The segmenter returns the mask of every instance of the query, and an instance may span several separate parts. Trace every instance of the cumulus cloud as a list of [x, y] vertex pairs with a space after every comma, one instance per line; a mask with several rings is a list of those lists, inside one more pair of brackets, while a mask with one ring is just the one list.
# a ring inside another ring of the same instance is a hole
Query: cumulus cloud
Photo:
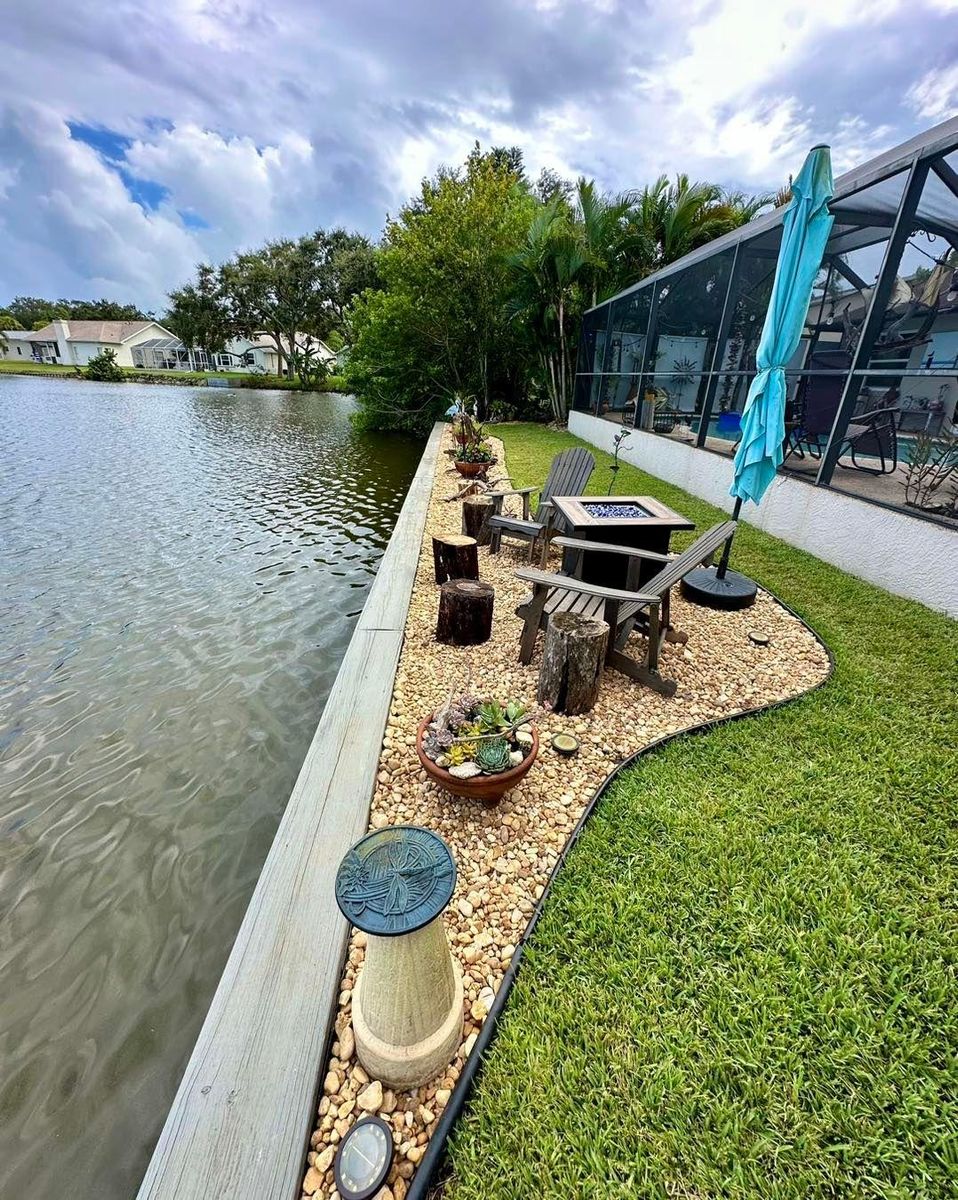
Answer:
[[[52, 6], [23, 6], [5, 26], [6, 48], [0, 81], [0, 221], [6, 245], [0, 265], [0, 299], [14, 291], [90, 294], [106, 291], [156, 308], [199, 258], [222, 259], [238, 247], [339, 222], [377, 236], [384, 220], [441, 162], [460, 161], [474, 141], [522, 145], [531, 173], [549, 165], [566, 174], [595, 175], [603, 187], [621, 190], [678, 170], [757, 190], [775, 189], [799, 164], [808, 144], [829, 140], [840, 170], [951, 114], [958, 94], [955, 0], [645, 0], [445, 0], [321, 2], [176, 0], [56, 3]], [[110, 153], [88, 130], [98, 130], [118, 148]]]

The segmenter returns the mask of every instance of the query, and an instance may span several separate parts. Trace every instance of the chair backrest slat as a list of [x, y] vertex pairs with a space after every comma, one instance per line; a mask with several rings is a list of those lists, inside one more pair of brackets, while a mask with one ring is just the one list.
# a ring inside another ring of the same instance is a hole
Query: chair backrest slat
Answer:
[[594, 469], [595, 461], [593, 455], [583, 447], [576, 447], [562, 452], [553, 458], [547, 478], [541, 492], [540, 500], [549, 500], [554, 496], [576, 496], [582, 494]]
[[654, 576], [641, 585], [641, 591], [646, 594], [662, 596], [692, 570], [717, 550], [735, 532], [737, 522], [729, 520], [716, 525], [698, 538], [691, 546]]

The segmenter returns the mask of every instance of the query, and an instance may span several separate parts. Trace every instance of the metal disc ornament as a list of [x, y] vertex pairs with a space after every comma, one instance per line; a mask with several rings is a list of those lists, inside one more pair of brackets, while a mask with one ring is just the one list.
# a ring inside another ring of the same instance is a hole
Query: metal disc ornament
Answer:
[[360, 840], [344, 857], [337, 873], [335, 890], [337, 902], [345, 917], [360, 930], [377, 936], [396, 936], [411, 933], [435, 919], [448, 905], [456, 884], [456, 866], [449, 848], [442, 838], [430, 830], [412, 825], [398, 825], [375, 830]]

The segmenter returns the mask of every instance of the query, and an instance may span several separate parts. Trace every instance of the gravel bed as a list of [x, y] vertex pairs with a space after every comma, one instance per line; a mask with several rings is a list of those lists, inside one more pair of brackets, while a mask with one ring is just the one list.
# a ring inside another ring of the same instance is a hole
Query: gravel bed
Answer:
[[[520, 622], [514, 611], [528, 590], [512, 573], [525, 559], [524, 549], [506, 545], [498, 557], [480, 549], [480, 574], [496, 591], [492, 639], [482, 646], [456, 649], [434, 642], [439, 589], [433, 579], [431, 535], [461, 532], [461, 504], [450, 500], [462, 482], [445, 454], [440, 454], [371, 809], [371, 828], [400, 823], [416, 823], [437, 831], [450, 845], [458, 866], [457, 889], [445, 917], [450, 944], [462, 967], [465, 990], [463, 1044], [445, 1073], [414, 1091], [394, 1093], [366, 1075], [356, 1057], [350, 1018], [351, 991], [364, 956], [365, 934], [354, 930], [341, 984], [336, 1038], [326, 1070], [303, 1186], [303, 1197], [338, 1200], [331, 1168], [337, 1142], [364, 1112], [377, 1112], [393, 1126], [396, 1153], [390, 1178], [376, 1200], [402, 1200], [436, 1122], [449, 1097], [555, 861], [595, 789], [620, 761], [665, 734], [801, 694], [822, 681], [829, 671], [826, 653], [809, 631], [762, 590], [753, 608], [737, 613], [717, 612], [685, 603], [676, 593], [672, 606], [672, 624], [690, 635], [686, 647], [665, 643], [660, 670], [679, 682], [675, 696], [668, 699], [613, 671], [605, 674], [598, 703], [592, 713], [571, 718], [550, 714], [540, 725], [540, 756], [524, 781], [495, 808], [448, 795], [427, 779], [414, 752], [417, 723], [453, 692], [535, 704], [542, 641], [529, 667], [517, 663]], [[549, 748], [552, 736], [570, 732], [581, 742], [579, 754], [567, 760]], [[769, 644], [754, 645], [748, 634], [760, 630]], [[502, 443], [492, 439], [500, 464], [505, 462]]]

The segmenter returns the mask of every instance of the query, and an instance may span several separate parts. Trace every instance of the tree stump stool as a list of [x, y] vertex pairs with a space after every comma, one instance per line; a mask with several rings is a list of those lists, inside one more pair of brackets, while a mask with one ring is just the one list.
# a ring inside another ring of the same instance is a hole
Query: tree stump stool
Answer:
[[436, 638], [438, 642], [456, 646], [474, 645], [486, 642], [491, 635], [494, 597], [494, 588], [484, 581], [468, 579], [457, 579], [445, 582], [441, 586]]
[[477, 543], [475, 538], [458, 535], [446, 535], [432, 539], [436, 583], [440, 584], [453, 579], [478, 579], [479, 574], [478, 565]]
[[588, 712], [593, 708], [599, 693], [609, 635], [609, 626], [605, 621], [574, 613], [561, 612], [550, 615], [546, 631], [543, 657], [539, 675], [538, 702], [550, 704], [554, 711], [571, 715]]
[[456, 865], [444, 840], [428, 829], [408, 825], [382, 828], [364, 836], [343, 858], [336, 877], [336, 900], [346, 919], [367, 934], [366, 954], [352, 993], [352, 1021], [358, 1058], [368, 1074], [386, 1086], [405, 1090], [419, 1086], [446, 1068], [458, 1048], [462, 1036], [464, 991], [460, 968], [451, 954], [441, 915], [451, 899], [456, 881]]
[[462, 531], [464, 535], [474, 538], [480, 547], [489, 545], [491, 538], [491, 532], [488, 522], [494, 511], [494, 503], [491, 498], [480, 496], [464, 500], [462, 506]]

